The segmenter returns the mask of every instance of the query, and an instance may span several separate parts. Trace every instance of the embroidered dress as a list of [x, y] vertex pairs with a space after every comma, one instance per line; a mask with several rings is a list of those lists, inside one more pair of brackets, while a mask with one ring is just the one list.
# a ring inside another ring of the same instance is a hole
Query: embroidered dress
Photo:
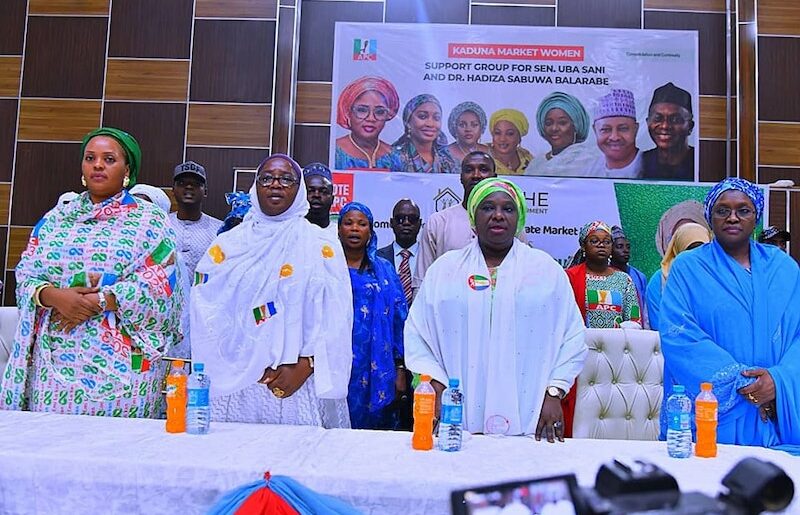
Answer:
[[399, 168], [392, 168], [392, 171], [397, 171], [411, 173], [460, 173], [460, 168], [446, 148], [446, 138], [440, 138], [444, 141], [435, 141], [432, 148], [433, 156], [433, 163], [428, 163], [421, 157], [411, 139], [407, 138], [394, 146], [391, 158], [395, 162], [399, 164]]
[[361, 273], [357, 270], [349, 269], [353, 292], [354, 319], [353, 328], [353, 354], [354, 358], [348, 393], [348, 404], [352, 427], [358, 429], [396, 429], [399, 423], [398, 412], [392, 409], [395, 396], [396, 361], [403, 358], [403, 329], [407, 310], [399, 280], [392, 269], [381, 285], [372, 268]]
[[[157, 412], [160, 401], [160, 357], [180, 339], [179, 324], [182, 297], [180, 271], [176, 264], [174, 234], [163, 211], [151, 203], [139, 200], [124, 191], [99, 204], [93, 204], [87, 192], [71, 203], [54, 208], [36, 225], [17, 269], [17, 303], [21, 312], [10, 359], [3, 377], [0, 405], [4, 409], [28, 409], [55, 413], [134, 417], [151, 417]], [[98, 287], [116, 297], [118, 311], [95, 316], [69, 332], [62, 332], [51, 323], [52, 310], [35, 307], [34, 291], [45, 282], [59, 288], [82, 286]]]

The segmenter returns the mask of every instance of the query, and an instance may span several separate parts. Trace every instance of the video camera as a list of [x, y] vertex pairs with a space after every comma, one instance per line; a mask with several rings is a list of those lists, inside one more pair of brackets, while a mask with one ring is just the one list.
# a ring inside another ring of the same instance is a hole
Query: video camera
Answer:
[[780, 511], [790, 505], [794, 495], [794, 485], [792, 480], [782, 469], [771, 463], [754, 458], [746, 458], [738, 463], [722, 480], [722, 485], [728, 489], [714, 498], [698, 492], [681, 493], [675, 478], [655, 465], [644, 461], [624, 462], [617, 460], [601, 466], [596, 476], [595, 488], [579, 488], [574, 474], [500, 484], [452, 492], [451, 498], [453, 515], [510, 514], [574, 515], [658, 514], [754, 515], [767, 511]]

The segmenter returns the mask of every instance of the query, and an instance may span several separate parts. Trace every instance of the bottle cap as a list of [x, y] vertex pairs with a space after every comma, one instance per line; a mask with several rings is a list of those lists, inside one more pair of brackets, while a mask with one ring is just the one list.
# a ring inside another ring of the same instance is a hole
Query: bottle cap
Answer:
[[713, 384], [709, 382], [702, 382], [700, 386], [702, 391], [711, 391], [713, 388]]
[[431, 376], [427, 374], [421, 374], [420, 377], [420, 381], [423, 382], [430, 382], [431, 380]]
[[194, 362], [193, 365], [193, 371], [196, 372], [200, 373], [204, 372], [204, 364], [199, 362]]
[[177, 359], [172, 362], [172, 370], [181, 369], [183, 369], [185, 364], [183, 360]]
[[455, 378], [450, 378], [449, 381], [449, 387], [452, 388], [457, 388], [459, 385], [459, 379]]
[[682, 385], [673, 385], [672, 390], [673, 393], [685, 393], [685, 387]]

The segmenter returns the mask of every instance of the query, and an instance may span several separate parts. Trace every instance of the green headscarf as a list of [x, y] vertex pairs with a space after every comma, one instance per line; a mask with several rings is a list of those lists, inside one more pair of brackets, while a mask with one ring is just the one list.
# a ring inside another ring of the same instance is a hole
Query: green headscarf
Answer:
[[550, 94], [543, 99], [538, 108], [536, 113], [537, 123], [537, 128], [541, 137], [546, 139], [545, 134], [545, 119], [548, 112], [555, 108], [562, 109], [571, 119], [576, 131], [576, 143], [583, 143], [587, 138], [591, 122], [589, 116], [581, 102], [575, 97], [566, 93], [557, 91]]
[[135, 138], [126, 132], [119, 129], [108, 127], [101, 127], [90, 132], [83, 138], [81, 148], [81, 158], [82, 160], [87, 145], [90, 140], [97, 136], [107, 136], [113, 138], [121, 145], [126, 156], [126, 161], [129, 166], [130, 171], [129, 176], [130, 181], [128, 187], [129, 188], [136, 184], [138, 175], [140, 169], [142, 156], [141, 149]]
[[505, 179], [495, 177], [484, 179], [473, 188], [468, 198], [467, 207], [468, 214], [471, 226], [475, 228], [475, 214], [478, 207], [483, 200], [494, 192], [503, 192], [510, 196], [515, 203], [517, 208], [517, 226], [515, 234], [519, 234], [524, 230], [526, 221], [526, 208], [524, 194], [517, 185], [510, 181]]

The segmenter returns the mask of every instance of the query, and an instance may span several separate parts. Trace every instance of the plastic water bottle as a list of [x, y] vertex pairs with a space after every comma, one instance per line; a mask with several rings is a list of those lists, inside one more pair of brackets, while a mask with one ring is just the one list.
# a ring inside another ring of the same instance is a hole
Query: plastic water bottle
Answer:
[[209, 400], [210, 382], [210, 377], [204, 373], [204, 363], [193, 363], [193, 372], [188, 379], [188, 403], [186, 415], [186, 432], [192, 434], [205, 434], [209, 432], [210, 416]]
[[441, 418], [438, 430], [438, 444], [440, 449], [444, 451], [460, 451], [462, 443], [462, 426], [463, 404], [463, 397], [462, 393], [459, 389], [459, 379], [449, 379], [449, 387], [442, 393], [441, 412]]
[[706, 382], [701, 383], [701, 391], [695, 400], [695, 407], [697, 434], [695, 450], [696, 457], [716, 457], [717, 453], [718, 402], [712, 391], [713, 387], [712, 383]]
[[667, 432], [667, 446], [669, 456], [675, 458], [687, 458], [691, 456], [692, 446], [691, 418], [692, 412], [692, 405], [691, 401], [685, 392], [685, 387], [682, 385], [674, 385], [672, 389], [672, 395], [668, 398], [666, 406], [667, 410], [668, 425]]

